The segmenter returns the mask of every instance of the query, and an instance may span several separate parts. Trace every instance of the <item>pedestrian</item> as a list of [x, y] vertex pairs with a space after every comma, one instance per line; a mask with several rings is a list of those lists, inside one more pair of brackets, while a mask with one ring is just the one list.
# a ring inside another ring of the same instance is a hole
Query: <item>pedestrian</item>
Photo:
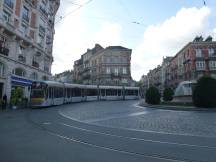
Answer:
[[7, 95], [5, 94], [4, 94], [3, 99], [2, 103], [3, 101], [2, 108], [4, 110], [6, 110], [7, 104]]

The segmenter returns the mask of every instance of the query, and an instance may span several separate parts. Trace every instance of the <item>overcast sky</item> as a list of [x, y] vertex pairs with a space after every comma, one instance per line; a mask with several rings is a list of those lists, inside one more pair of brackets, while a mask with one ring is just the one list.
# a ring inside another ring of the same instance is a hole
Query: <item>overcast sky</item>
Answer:
[[147, 73], [151, 69], [162, 63], [163, 56], [173, 56], [185, 45], [197, 35], [202, 35], [206, 37], [211, 34], [216, 39], [216, 0], [205, 0], [207, 6], [204, 6], [203, 0], [168, 0], [164, 1], [152, 0], [93, 0], [85, 5], [88, 0], [61, 0], [61, 4], [56, 17], [56, 22], [53, 54], [54, 60], [52, 67], [52, 73], [54, 74], [73, 69], [73, 62], [81, 57], [81, 55], [86, 52], [87, 48], [93, 48], [95, 43], [98, 43], [104, 47], [114, 45], [120, 45], [132, 49], [132, 55], [131, 66], [133, 80], [139, 80], [142, 75]]

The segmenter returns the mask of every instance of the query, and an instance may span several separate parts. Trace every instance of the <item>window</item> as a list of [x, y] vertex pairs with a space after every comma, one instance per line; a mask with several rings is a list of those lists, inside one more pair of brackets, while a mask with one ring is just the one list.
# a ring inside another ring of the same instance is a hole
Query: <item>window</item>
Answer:
[[216, 61], [209, 61], [209, 66], [210, 70], [216, 70]]
[[24, 6], [23, 8], [22, 15], [22, 19], [28, 22], [29, 22], [29, 9], [28, 8]]
[[196, 64], [196, 69], [199, 70], [204, 70], [205, 68], [205, 62], [203, 61], [197, 61]]
[[13, 9], [14, 5], [14, 0], [4, 0], [4, 4], [6, 4], [9, 8]]
[[115, 68], [114, 71], [115, 75], [118, 75], [118, 68]]
[[10, 22], [11, 18], [11, 13], [10, 15], [7, 11], [3, 10], [3, 19], [8, 22]]
[[4, 76], [5, 69], [4, 64], [0, 62], [0, 76]]
[[18, 56], [18, 61], [25, 63], [26, 61], [26, 60], [25, 56], [21, 55]]
[[33, 72], [30, 76], [31, 79], [36, 80], [38, 79], [38, 76], [36, 72]]
[[42, 79], [43, 80], [45, 81], [49, 79], [48, 78], [47, 76], [43, 76]]
[[23, 24], [21, 24], [21, 32], [25, 34], [27, 34], [28, 30], [28, 29], [27, 25]]
[[49, 67], [45, 66], [44, 65], [44, 70], [45, 72], [49, 72]]
[[14, 69], [12, 73], [18, 76], [26, 77], [24, 76], [26, 76], [26, 72], [21, 68], [17, 68], [15, 69]]
[[123, 67], [123, 74], [127, 74], [127, 71], [126, 67]]
[[196, 57], [202, 57], [202, 50], [200, 49], [196, 49]]
[[208, 51], [209, 56], [216, 56], [215, 52], [214, 54], [214, 49], [213, 48], [209, 48]]
[[41, 25], [39, 25], [39, 35], [42, 35], [40, 36], [45, 37], [45, 31], [46, 33], [45, 27], [44, 27]]
[[106, 73], [109, 74], [110, 74], [110, 68], [108, 66], [106, 69]]

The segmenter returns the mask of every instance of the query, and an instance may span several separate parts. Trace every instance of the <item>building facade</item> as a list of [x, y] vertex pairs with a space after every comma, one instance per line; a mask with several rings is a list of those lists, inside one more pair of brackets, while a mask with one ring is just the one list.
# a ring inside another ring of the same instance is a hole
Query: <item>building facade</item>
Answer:
[[56, 74], [53, 76], [53, 80], [60, 82], [67, 83], [74, 83], [74, 76], [73, 78], [74, 74], [73, 70], [69, 71], [71, 70], [69, 70], [67, 71], [61, 72], [63, 73]]
[[29, 97], [30, 89], [31, 82], [35, 80], [47, 80], [51, 78], [51, 66], [53, 61], [52, 50], [54, 33], [54, 29], [55, 15], [58, 9], [60, 4], [60, 0], [1, 0], [0, 3], [0, 98], [3, 94], [7, 94], [9, 100], [10, 94], [12, 89], [18, 86], [22, 88], [24, 92], [24, 97]]
[[209, 37], [204, 40], [202, 37], [197, 37], [191, 42], [190, 42], [184, 47], [175, 55], [171, 61], [170, 66], [168, 66], [170, 73], [170, 77], [169, 75], [170, 80], [167, 81], [169, 87], [171, 87], [175, 89], [181, 81], [191, 81], [199, 79], [201, 76], [206, 75], [213, 76], [211, 77], [216, 78], [216, 42], [212, 41], [212, 37], [209, 36]]
[[[177, 54], [172, 57], [167, 57], [163, 59], [163, 61], [162, 65], [152, 70], [150, 70], [146, 77], [148, 81], [148, 84], [155, 86], [156, 86], [162, 93], [165, 87], [170, 87], [173, 89], [175, 89], [181, 81], [193, 81], [199, 79], [201, 76], [206, 75], [213, 76], [211, 77], [216, 78], [216, 42], [212, 40], [211, 36], [208, 37], [204, 40], [201, 35], [200, 37], [196, 37], [192, 42], [190, 42], [181, 49]], [[143, 85], [143, 87], [148, 87], [145, 85]], [[161, 83], [159, 82], [161, 79]], [[145, 83], [146, 85], [146, 82], [142, 82]]]
[[128, 86], [132, 84], [131, 71], [130, 72], [131, 67], [130, 64], [131, 58], [131, 54], [132, 50], [124, 47], [118, 46], [110, 46], [106, 48], [104, 48], [98, 44], [97, 43], [93, 49], [88, 49], [86, 53], [82, 55], [80, 60], [75, 61], [74, 66], [74, 74], [76, 75], [76, 79], [80, 79], [80, 80], [83, 84], [108, 85], [126, 85]]

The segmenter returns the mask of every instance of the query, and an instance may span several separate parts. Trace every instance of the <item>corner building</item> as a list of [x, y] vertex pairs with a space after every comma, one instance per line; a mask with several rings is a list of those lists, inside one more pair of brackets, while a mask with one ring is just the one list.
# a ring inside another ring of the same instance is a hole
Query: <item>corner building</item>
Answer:
[[30, 91], [30, 86], [32, 81], [39, 80], [49, 80], [51, 77], [51, 67], [53, 60], [52, 51], [53, 45], [55, 16], [60, 4], [60, 0], [1, 0], [0, 3], [0, 98], [5, 93], [10, 99], [11, 91], [12, 89], [18, 86], [22, 88], [24, 93], [24, 97], [29, 97]]
[[75, 80], [79, 83], [86, 84], [103, 85], [118, 86], [131, 86], [132, 84], [131, 69], [131, 56], [132, 50], [121, 46], [111, 46], [104, 48], [100, 45], [98, 44], [97, 43], [93, 49], [88, 49], [87, 52], [82, 55], [80, 59], [74, 62], [74, 76]]

